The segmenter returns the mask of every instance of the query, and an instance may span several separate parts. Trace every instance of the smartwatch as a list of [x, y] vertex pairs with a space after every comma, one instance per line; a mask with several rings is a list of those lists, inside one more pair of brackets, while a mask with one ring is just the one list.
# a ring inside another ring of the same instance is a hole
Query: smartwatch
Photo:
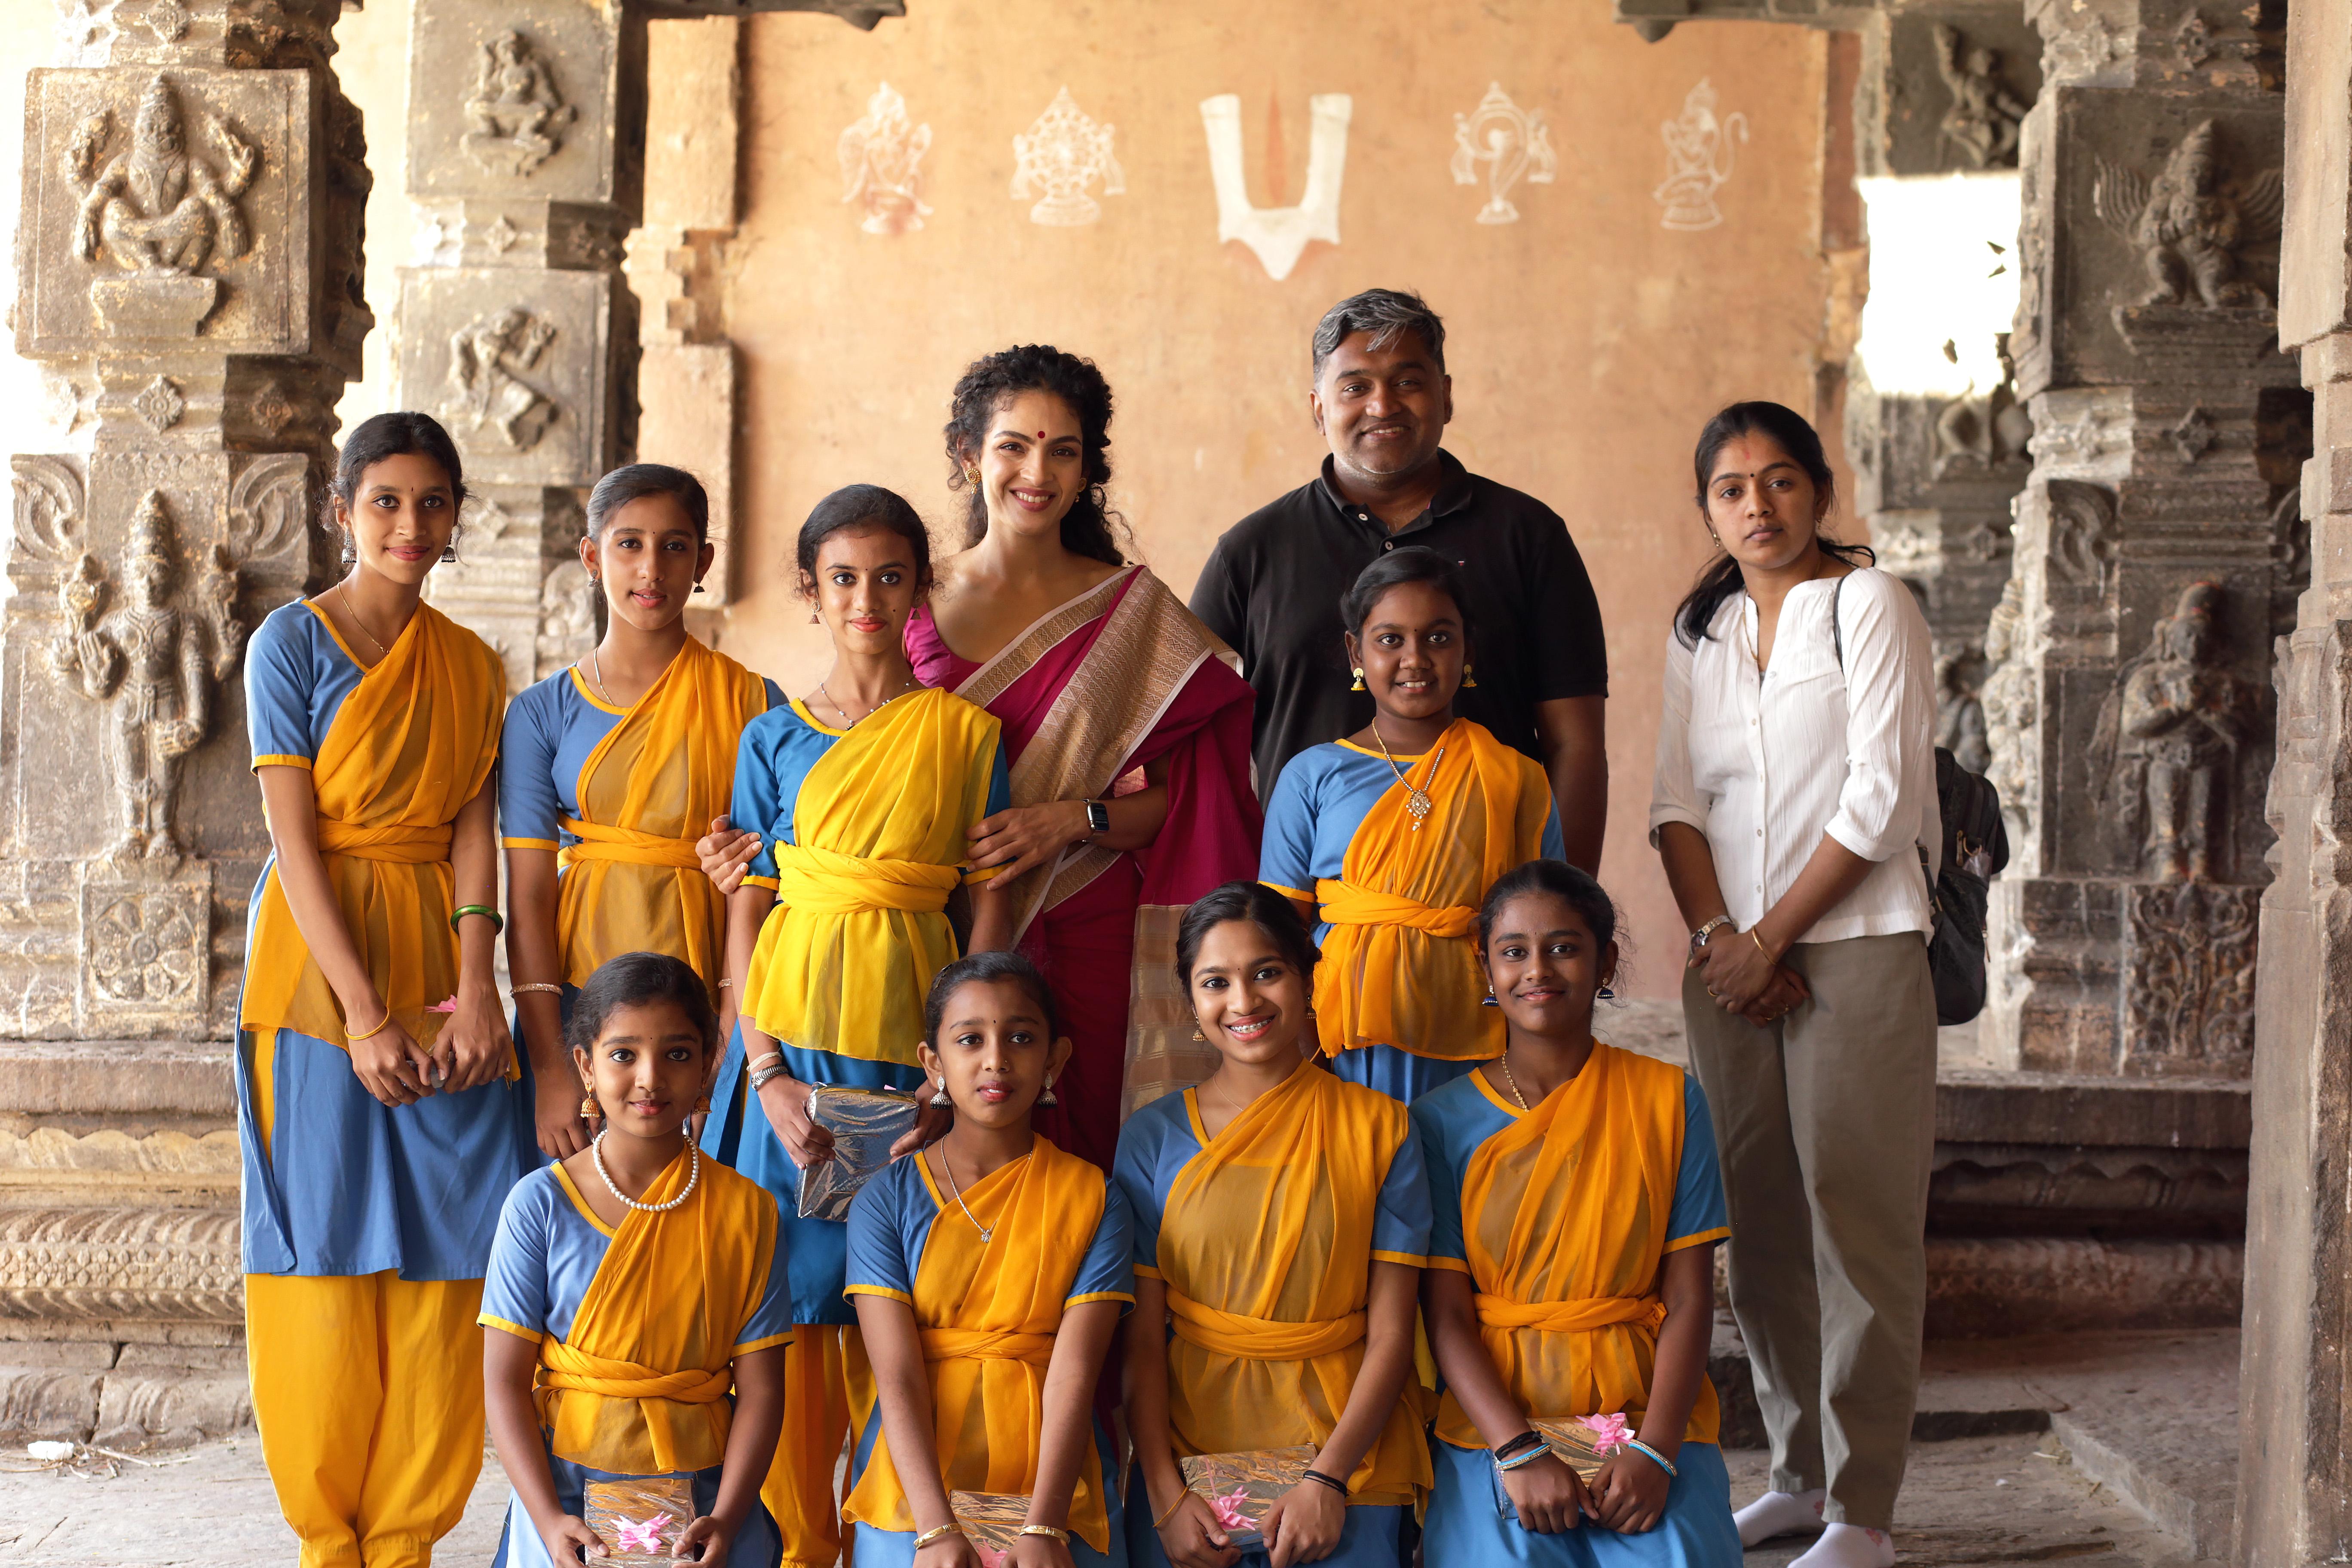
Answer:
[[1107, 805], [1100, 800], [1089, 799], [1083, 802], [1090, 836], [1099, 836], [1108, 832], [1111, 825]]

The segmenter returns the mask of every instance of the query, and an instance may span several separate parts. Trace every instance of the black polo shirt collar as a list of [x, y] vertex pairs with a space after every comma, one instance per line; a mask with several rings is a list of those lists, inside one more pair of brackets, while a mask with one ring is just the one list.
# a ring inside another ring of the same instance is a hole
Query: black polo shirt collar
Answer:
[[1344, 521], [1361, 525], [1381, 539], [1398, 539], [1432, 526], [1438, 520], [1463, 511], [1470, 506], [1475, 489], [1474, 479], [1463, 464], [1449, 452], [1440, 448], [1438, 459], [1443, 478], [1430, 505], [1408, 524], [1391, 532], [1377, 514], [1348, 501], [1335, 486], [1335, 458], [1326, 453], [1315, 488]]

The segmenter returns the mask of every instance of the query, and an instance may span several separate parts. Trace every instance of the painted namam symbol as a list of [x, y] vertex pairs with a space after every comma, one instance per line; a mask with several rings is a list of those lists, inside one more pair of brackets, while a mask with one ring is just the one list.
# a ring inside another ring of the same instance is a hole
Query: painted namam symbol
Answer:
[[1557, 161], [1542, 110], [1522, 110], [1496, 81], [1471, 114], [1455, 114], [1455, 146], [1451, 163], [1452, 177], [1458, 185], [1476, 183], [1478, 164], [1486, 163], [1489, 197], [1475, 221], [1494, 226], [1518, 221], [1520, 214], [1506, 195], [1522, 177], [1529, 184], [1550, 184], [1555, 178]]
[[1114, 125], [1097, 122], [1077, 107], [1066, 86], [1027, 132], [1013, 137], [1016, 166], [1009, 193], [1016, 200], [1043, 195], [1029, 212], [1033, 222], [1047, 226], [1074, 226], [1095, 223], [1101, 216], [1101, 205], [1087, 194], [1087, 186], [1099, 177], [1105, 195], [1125, 194], [1124, 177], [1113, 152]]
[[922, 228], [922, 217], [933, 210], [919, 198], [919, 164], [932, 143], [929, 124], [912, 124], [902, 95], [885, 81], [867, 101], [866, 114], [843, 131], [836, 145], [845, 184], [844, 204], [861, 203], [866, 214], [860, 228], [868, 234], [893, 235]]
[[1717, 94], [1705, 78], [1686, 95], [1680, 116], [1661, 126], [1669, 163], [1669, 177], [1654, 190], [1654, 198], [1665, 208], [1661, 226], [1670, 230], [1702, 231], [1720, 225], [1724, 217], [1715, 199], [1715, 191], [1730, 178], [1734, 165], [1728, 140], [1734, 134], [1742, 144], [1748, 141], [1748, 126], [1744, 113], [1736, 111], [1719, 120], [1716, 114]]
[[1273, 279], [1286, 279], [1309, 240], [1339, 243], [1339, 211], [1353, 99], [1348, 94], [1318, 94], [1309, 98], [1311, 126], [1308, 164], [1303, 198], [1293, 206], [1261, 208], [1250, 204], [1244, 174], [1240, 97], [1225, 93], [1201, 101], [1218, 211], [1220, 242], [1240, 239], [1256, 255]]

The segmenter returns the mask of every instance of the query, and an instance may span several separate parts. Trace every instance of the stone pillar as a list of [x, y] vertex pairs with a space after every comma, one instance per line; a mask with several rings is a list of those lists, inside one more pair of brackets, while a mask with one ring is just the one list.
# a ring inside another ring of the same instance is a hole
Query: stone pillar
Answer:
[[1996, 1065], [2141, 1077], [2243, 1077], [2252, 1062], [2256, 905], [2269, 875], [2260, 805], [2272, 754], [2271, 647], [2309, 564], [2293, 495], [2310, 407], [2275, 340], [2274, 288], [2283, 127], [2277, 38], [2234, 22], [2217, 28], [2182, 0], [2037, 0], [2029, 9], [2045, 36], [2044, 89], [2024, 126], [2021, 298], [2011, 348], [2034, 432], [2032, 470], [2019, 502], [2015, 574], [1991, 635], [2010, 650], [1983, 693], [1996, 782], [2008, 812], [2012, 861], [1993, 889], [1991, 995], [1979, 1031]]
[[2254, 1568], [2288, 1568], [2341, 1559], [2352, 1546], [2352, 1432], [2347, 1423], [2352, 1337], [2346, 1279], [2352, 1275], [2352, 1214], [2347, 1214], [2345, 1151], [2352, 1147], [2352, 870], [2343, 848], [2352, 830], [2352, 0], [2297, 0], [2290, 15], [2279, 342], [2300, 353], [2303, 384], [2313, 395], [2313, 455], [2301, 470], [2301, 514], [2310, 521], [2313, 572], [2278, 665], [2279, 743], [2267, 801], [2276, 876], [2263, 894], [2255, 1000], [2254, 1127], [2241, 1402], [2240, 1502], [2232, 1561]]
[[195, 1081], [226, 1071], [239, 990], [246, 905], [268, 847], [245, 743], [241, 654], [260, 617], [320, 580], [328, 563], [310, 516], [331, 456], [335, 405], [372, 322], [359, 287], [366, 174], [361, 123], [329, 68], [337, 0], [161, 0], [91, 17], [60, 66], [28, 74], [14, 326], [17, 353], [42, 364], [69, 426], [68, 449], [11, 455], [14, 505], [0, 638], [0, 1423], [117, 1442], [232, 1425], [241, 1410], [235, 1207], [238, 1153], [227, 1095]]
[[431, 598], [499, 652], [514, 692], [583, 654], [595, 636], [595, 600], [575, 552], [586, 490], [604, 470], [633, 457], [636, 440], [637, 301], [621, 274], [625, 242], [642, 209], [646, 100], [645, 17], [613, 0], [415, 0], [411, 37], [407, 181], [417, 215], [417, 266], [403, 269], [394, 349], [399, 404], [436, 414], [459, 444], [472, 495], [454, 565], [433, 574]]

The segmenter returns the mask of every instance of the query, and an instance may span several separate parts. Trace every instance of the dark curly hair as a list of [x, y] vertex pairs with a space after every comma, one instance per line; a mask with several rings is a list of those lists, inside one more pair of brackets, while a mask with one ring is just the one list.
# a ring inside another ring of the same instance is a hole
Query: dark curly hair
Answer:
[[[1077, 416], [1080, 427], [1086, 487], [1061, 521], [1061, 542], [1071, 552], [1115, 565], [1126, 563], [1116, 539], [1123, 521], [1108, 509], [1106, 488], [1112, 473], [1107, 456], [1113, 400], [1108, 383], [1094, 363], [1048, 345], [1028, 344], [1000, 351], [972, 363], [956, 384], [944, 437], [950, 463], [950, 489], [961, 489], [967, 483], [966, 469], [987, 438], [990, 422], [1007, 401], [1024, 392], [1045, 392], [1063, 400]], [[987, 517], [985, 499], [975, 486], [968, 500], [966, 546], [977, 545], [986, 535]]]

